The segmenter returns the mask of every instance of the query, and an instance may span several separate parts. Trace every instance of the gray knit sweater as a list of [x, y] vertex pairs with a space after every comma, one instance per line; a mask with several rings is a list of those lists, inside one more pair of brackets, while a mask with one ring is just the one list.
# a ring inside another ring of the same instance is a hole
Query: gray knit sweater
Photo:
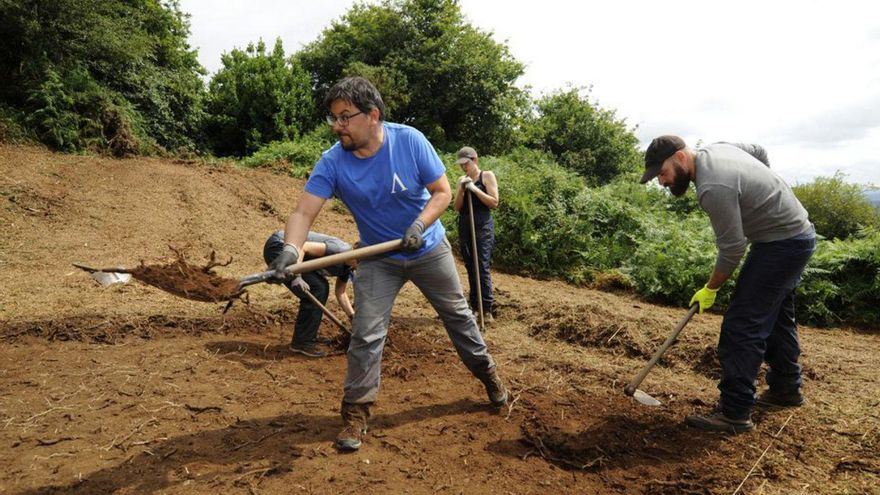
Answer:
[[[716, 143], [696, 151], [696, 175], [695, 182], [698, 201], [709, 217], [715, 234], [718, 253], [715, 268], [719, 272], [730, 274], [736, 269], [745, 251], [748, 242], [768, 242], [786, 239], [811, 232], [812, 228], [807, 212], [795, 196], [790, 187], [766, 165], [766, 154], [760, 146]], [[743, 149], [758, 150], [762, 161]]]

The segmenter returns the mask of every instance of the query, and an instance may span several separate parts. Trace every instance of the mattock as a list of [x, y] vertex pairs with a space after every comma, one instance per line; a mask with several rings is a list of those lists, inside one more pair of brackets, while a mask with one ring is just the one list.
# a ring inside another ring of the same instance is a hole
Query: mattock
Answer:
[[662, 405], [660, 401], [643, 391], [637, 388], [666, 351], [675, 341], [681, 331], [699, 309], [699, 304], [696, 303], [690, 307], [689, 311], [666, 340], [657, 350], [648, 362], [628, 385], [623, 389], [626, 395], [632, 397], [641, 404], [651, 406], [657, 406]]

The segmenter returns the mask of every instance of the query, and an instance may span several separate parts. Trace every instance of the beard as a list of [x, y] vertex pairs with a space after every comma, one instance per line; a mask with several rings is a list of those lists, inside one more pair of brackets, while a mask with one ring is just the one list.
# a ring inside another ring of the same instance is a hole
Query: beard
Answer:
[[675, 166], [675, 173], [672, 184], [668, 188], [669, 190], [674, 196], [679, 197], [685, 194], [688, 190], [690, 183], [690, 178], [686, 170], [683, 167]]
[[359, 148], [358, 146], [350, 135], [337, 135], [338, 139], [342, 148], [346, 151], [353, 151]]

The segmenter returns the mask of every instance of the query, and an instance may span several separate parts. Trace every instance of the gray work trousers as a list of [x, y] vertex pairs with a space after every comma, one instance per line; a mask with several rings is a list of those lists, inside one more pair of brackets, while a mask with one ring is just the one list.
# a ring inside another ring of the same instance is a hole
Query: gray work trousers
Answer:
[[363, 260], [359, 263], [354, 285], [355, 295], [355, 312], [349, 349], [347, 373], [344, 384], [343, 402], [355, 404], [375, 402], [379, 390], [381, 361], [393, 304], [401, 288], [407, 281], [411, 281], [417, 286], [439, 315], [454, 346], [465, 366], [477, 377], [486, 376], [495, 366], [464, 296], [448, 240], [444, 237], [443, 241], [435, 248], [423, 256], [413, 260], [400, 260], [381, 258]]

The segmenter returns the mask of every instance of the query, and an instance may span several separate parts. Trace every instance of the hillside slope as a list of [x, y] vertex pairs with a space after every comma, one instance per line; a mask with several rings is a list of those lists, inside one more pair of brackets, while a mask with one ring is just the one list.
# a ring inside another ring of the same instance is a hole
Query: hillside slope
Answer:
[[[330, 445], [339, 428], [338, 409], [346, 360], [341, 351], [316, 361], [291, 354], [286, 348], [296, 310], [296, 300], [278, 286], [260, 285], [249, 288], [249, 304], [237, 303], [224, 315], [222, 305], [185, 301], [136, 282], [103, 288], [70, 263], [122, 267], [169, 258], [171, 245], [199, 263], [211, 250], [233, 262], [217, 271], [233, 278], [266, 269], [260, 254], [265, 237], [282, 225], [303, 187], [301, 181], [257, 171], [144, 158], [125, 160], [54, 154], [38, 148], [0, 146], [0, 217], [6, 234], [0, 238], [0, 446], [0, 493], [440, 493], [731, 494], [784, 423], [784, 428], [740, 493], [880, 493], [880, 385], [876, 379], [877, 331], [802, 328], [807, 405], [792, 412], [756, 412], [757, 431], [733, 437], [700, 433], [683, 426], [683, 416], [695, 410], [705, 411], [717, 399], [715, 346], [721, 316], [699, 315], [641, 387], [663, 401], [661, 408], [644, 407], [623, 396], [622, 389], [684, 314], [682, 309], [655, 306], [621, 295], [496, 273], [500, 315], [485, 336], [513, 395], [512, 405], [496, 413], [485, 407], [482, 387], [464, 370], [427, 301], [409, 284], [395, 305], [383, 369], [383, 386], [365, 446], [356, 454], [338, 455]], [[354, 241], [353, 219], [331, 204], [321, 214], [314, 229]], [[323, 334], [339, 333], [325, 320]]]

